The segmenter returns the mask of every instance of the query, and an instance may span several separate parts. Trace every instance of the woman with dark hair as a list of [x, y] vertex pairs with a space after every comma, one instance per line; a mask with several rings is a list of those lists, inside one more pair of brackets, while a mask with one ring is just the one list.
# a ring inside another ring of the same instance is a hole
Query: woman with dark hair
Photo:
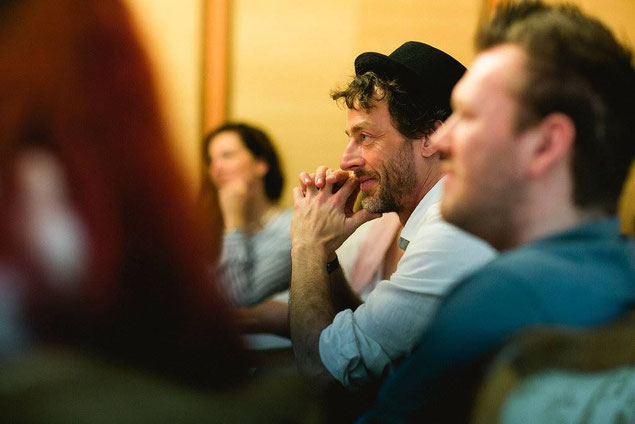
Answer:
[[283, 178], [277, 154], [271, 141], [265, 132], [253, 126], [242, 123], [226, 123], [205, 136], [202, 153], [206, 169], [205, 181], [203, 185], [203, 196], [208, 195], [210, 190], [216, 190], [224, 224], [223, 249], [218, 268], [220, 275], [230, 299], [236, 306], [252, 306], [289, 287], [291, 268], [289, 227], [292, 215], [291, 210], [283, 210], [277, 206], [282, 191]]
[[185, 182], [174, 159], [162, 122], [149, 65], [127, 11], [120, 0], [16, 0], [0, 4], [0, 206], [0, 292], [13, 295], [11, 305], [3, 294], [0, 317], [11, 319], [12, 333], [0, 339], [4, 352], [21, 348], [60, 346], [128, 366], [138, 367], [198, 386], [219, 386], [235, 380], [246, 372], [246, 361], [230, 309], [205, 271], [211, 253], [205, 246], [204, 231], [190, 206]]

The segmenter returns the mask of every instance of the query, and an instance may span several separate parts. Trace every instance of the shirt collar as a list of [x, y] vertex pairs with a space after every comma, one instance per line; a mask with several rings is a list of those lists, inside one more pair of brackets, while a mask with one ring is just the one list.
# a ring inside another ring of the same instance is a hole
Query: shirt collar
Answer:
[[420, 220], [426, 213], [431, 206], [441, 201], [443, 180], [446, 178], [442, 177], [422, 199], [418, 204], [407, 221], [401, 233], [399, 241], [399, 246], [402, 250], [406, 249], [411, 239], [415, 236], [418, 229]]

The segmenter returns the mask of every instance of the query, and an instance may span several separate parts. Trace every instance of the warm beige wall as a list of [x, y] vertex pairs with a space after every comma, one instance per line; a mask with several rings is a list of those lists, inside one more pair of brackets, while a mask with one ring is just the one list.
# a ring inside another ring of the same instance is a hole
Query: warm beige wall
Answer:
[[[273, 135], [282, 154], [288, 181], [283, 202], [290, 205], [290, 190], [296, 183], [296, 176], [302, 170], [313, 170], [319, 163], [337, 167], [341, 150], [346, 140], [343, 133], [344, 113], [329, 99], [328, 92], [353, 74], [353, 59], [363, 51], [389, 53], [406, 40], [425, 41], [447, 51], [468, 66], [473, 58], [472, 40], [481, 10], [481, 0], [346, 0], [324, 0], [320, 2], [301, 2], [294, 0], [234, 0], [231, 11], [229, 107], [228, 116], [232, 119], [243, 119], [260, 124]], [[609, 24], [620, 38], [635, 43], [635, 0], [573, 0], [585, 10]]]
[[201, 135], [202, 57], [203, 23], [203, 12], [204, 0], [125, 0], [138, 24], [140, 32], [153, 64], [163, 110], [175, 147], [175, 151], [185, 170], [193, 190], [198, 186], [198, 147]]
[[[294, 0], [235, 0], [231, 3], [230, 70], [228, 116], [233, 119], [243, 119], [260, 124], [275, 137], [284, 162], [288, 181], [283, 202], [290, 205], [290, 191], [300, 170], [312, 170], [319, 164], [337, 166], [345, 138], [343, 133], [344, 113], [327, 95], [331, 89], [346, 82], [353, 71], [353, 60], [359, 53], [370, 50], [388, 53], [408, 39], [425, 41], [447, 51], [468, 66], [473, 57], [472, 38], [480, 11], [481, 0], [398, 0], [324, 0], [320, 2], [301, 2]], [[153, 63], [167, 123], [175, 141], [175, 149], [195, 189], [197, 185], [201, 121], [203, 12], [205, 0], [126, 0], [136, 18]], [[622, 39], [635, 43], [635, 0], [576, 0], [577, 4], [609, 24]]]
[[476, 25], [480, 3], [473, 0], [454, 0], [446, 2], [431, 0], [386, 1], [382, 0], [324, 0], [320, 2], [299, 2], [295, 0], [237, 0], [232, 3], [230, 49], [229, 118], [246, 120], [260, 124], [274, 136], [282, 155], [288, 180], [283, 202], [290, 205], [290, 190], [296, 183], [296, 175], [303, 170], [313, 170], [321, 164], [337, 167], [341, 151], [346, 141], [344, 133], [344, 113], [329, 97], [329, 90], [346, 82], [353, 73], [353, 60], [360, 53], [371, 50], [388, 54], [406, 40], [426, 41], [447, 50], [465, 63], [472, 58], [470, 39]]
[[[363, 0], [357, 11], [356, 45], [357, 53], [367, 51], [376, 51], [388, 54], [405, 41], [414, 40], [425, 42], [445, 51], [467, 66], [473, 58], [473, 52], [471, 40], [477, 25], [481, 4], [480, 0], [401, 0], [392, 2], [384, 0]], [[354, 57], [350, 57], [351, 65]]]
[[260, 125], [272, 135], [276, 142], [286, 170], [287, 180], [283, 202], [290, 204], [290, 190], [296, 183], [296, 176], [303, 169], [313, 169], [320, 164], [338, 165], [339, 150], [343, 143], [343, 114], [333, 104], [328, 95], [335, 82], [345, 79], [351, 72], [350, 66], [355, 37], [357, 1], [323, 0], [319, 2], [302, 2], [294, 0], [259, 1], [255, 0], [235, 0], [231, 11], [233, 32], [230, 37], [229, 119], [246, 120]]
[[596, 17], [609, 26], [620, 40], [628, 42], [631, 47], [635, 47], [635, 0], [574, 0], [572, 3], [579, 5], [582, 10]]

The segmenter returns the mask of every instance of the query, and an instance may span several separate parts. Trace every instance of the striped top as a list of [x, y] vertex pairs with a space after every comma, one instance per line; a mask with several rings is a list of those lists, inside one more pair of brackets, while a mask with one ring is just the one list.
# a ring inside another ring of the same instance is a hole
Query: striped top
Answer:
[[236, 306], [250, 306], [260, 302], [274, 294], [289, 288], [291, 276], [291, 255], [290, 226], [292, 215], [292, 210], [288, 209], [273, 217], [261, 231], [254, 234], [250, 234], [237, 230], [232, 231], [224, 235], [223, 244], [223, 250], [219, 267], [220, 279], [228, 295], [230, 301]]

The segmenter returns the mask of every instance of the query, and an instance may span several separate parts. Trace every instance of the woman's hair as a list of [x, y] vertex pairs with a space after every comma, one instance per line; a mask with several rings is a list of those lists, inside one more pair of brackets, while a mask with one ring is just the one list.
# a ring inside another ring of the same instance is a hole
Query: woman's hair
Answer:
[[[21, 271], [27, 286], [27, 317], [36, 341], [60, 343], [86, 349], [122, 361], [153, 369], [196, 384], [215, 385], [232, 380], [245, 369], [243, 352], [227, 303], [206, 271], [213, 254], [205, 245], [201, 223], [195, 217], [181, 170], [177, 165], [164, 130], [149, 65], [128, 13], [120, 0], [17, 0], [0, 9], [0, 205], [0, 263], [10, 263]], [[60, 163], [68, 188], [70, 203], [83, 225], [88, 238], [87, 269], [70, 293], [51, 284], [43, 272], [30, 272], [25, 264], [34, 263], [27, 253], [17, 253], [22, 241], [7, 234], [15, 221], [12, 208], [20, 194], [16, 184], [16, 165], [25, 151], [46, 151]]]
[[261, 129], [245, 123], [226, 123], [212, 131], [205, 136], [202, 148], [202, 157], [207, 168], [211, 163], [211, 159], [209, 153], [209, 146], [215, 136], [223, 132], [233, 132], [237, 134], [245, 147], [251, 152], [253, 156], [266, 162], [268, 166], [268, 171], [264, 178], [265, 193], [270, 201], [276, 202], [280, 199], [284, 182], [284, 178], [281, 170], [280, 161], [270, 137]]

